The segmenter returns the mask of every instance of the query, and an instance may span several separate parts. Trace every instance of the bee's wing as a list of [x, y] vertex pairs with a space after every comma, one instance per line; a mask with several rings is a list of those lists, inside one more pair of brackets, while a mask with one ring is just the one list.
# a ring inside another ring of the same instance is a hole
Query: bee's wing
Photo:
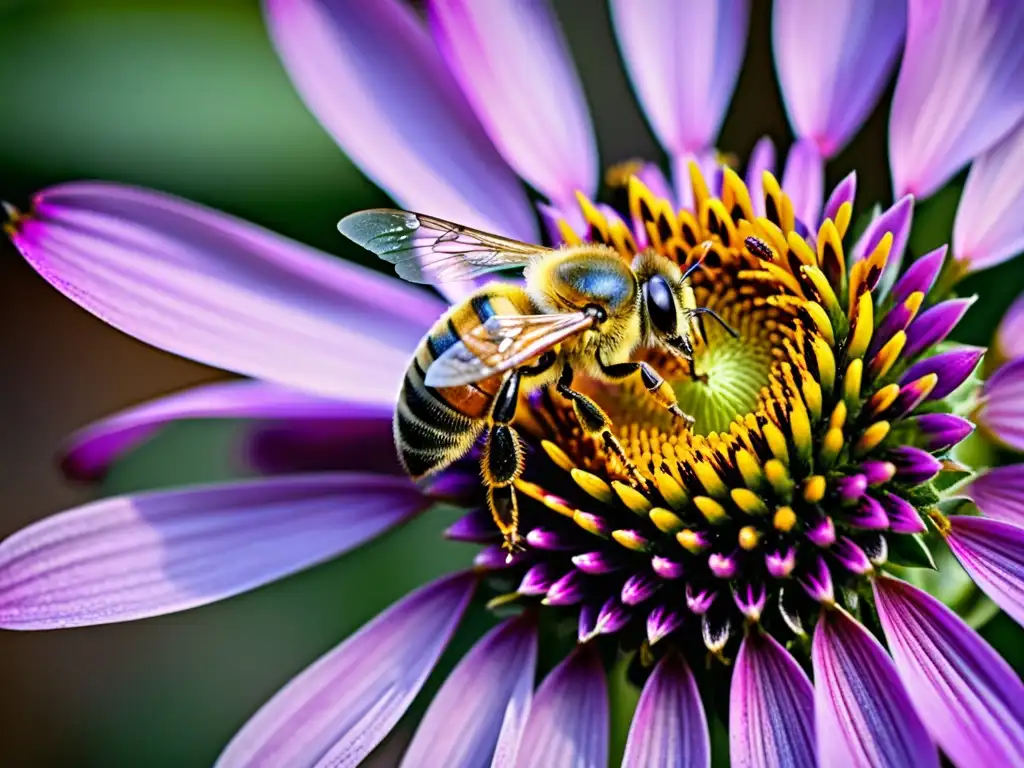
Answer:
[[516, 316], [495, 316], [475, 328], [431, 363], [426, 373], [425, 384], [432, 387], [451, 387], [472, 383], [517, 367], [549, 350], [557, 344], [591, 327], [595, 321], [592, 316], [579, 312], [572, 313]]
[[340, 221], [338, 227], [342, 233], [358, 244], [396, 266], [397, 274], [408, 281], [419, 283], [432, 283], [465, 280], [494, 271], [525, 266], [536, 255], [551, 252], [547, 248], [501, 237], [426, 215], [391, 209], [372, 209], [351, 214]]

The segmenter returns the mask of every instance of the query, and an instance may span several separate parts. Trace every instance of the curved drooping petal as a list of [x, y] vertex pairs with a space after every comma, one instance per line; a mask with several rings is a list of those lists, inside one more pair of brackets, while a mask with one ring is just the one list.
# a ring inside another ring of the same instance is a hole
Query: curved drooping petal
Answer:
[[1024, 175], [1019, 172], [1024, 163], [1024, 119], [1020, 124], [996, 145], [974, 160], [966, 181], [957, 211], [953, 232], [953, 256], [970, 271], [985, 269], [1014, 257], [1024, 251], [1024, 218], [1020, 213], [1024, 206]]
[[672, 156], [681, 156], [714, 146], [740, 71], [746, 40], [749, 10], [747, 0], [695, 0], [685, 3], [668, 0], [637, 2], [633, 0], [611, 0], [611, 10], [617, 38], [634, 88], [658, 139]]
[[1010, 362], [998, 369], [994, 375], [986, 381], [983, 391], [984, 398], [975, 420], [992, 434], [1008, 446], [1019, 451], [1024, 451], [1024, 357]]
[[[73, 434], [68, 440], [61, 453], [62, 468], [69, 477], [85, 480], [100, 480], [117, 460], [152, 437], [160, 428], [173, 422], [192, 419], [242, 419], [283, 421], [344, 422], [354, 418], [384, 417], [390, 423], [390, 413], [393, 409], [393, 392], [385, 391], [355, 393], [368, 399], [364, 402], [354, 402], [318, 396], [260, 381], [243, 380], [205, 384], [143, 403], [91, 424]], [[357, 376], [346, 380], [361, 390]]]
[[808, 140], [800, 140], [790, 149], [787, 159], [782, 184], [792, 201], [796, 218], [812, 230], [816, 228], [824, 198], [824, 160], [815, 144]]
[[528, 3], [505, 2], [481, 3], [468, 0], [433, 0], [428, 6], [428, 19], [439, 48], [480, 121], [502, 156], [524, 179], [561, 207], [574, 203], [577, 190], [592, 198], [598, 186], [598, 163], [596, 141], [581, 84], [561, 29], [548, 0], [533, 0]]
[[547, 676], [536, 692], [520, 743], [516, 764], [520, 768], [545, 768], [549, 766], [604, 766], [608, 763], [609, 709], [607, 686], [604, 671], [597, 649], [591, 643], [578, 647]]
[[669, 654], [660, 661], [646, 682], [637, 705], [630, 728], [622, 764], [624, 768], [672, 768], [679, 765], [697, 768], [710, 765], [710, 741], [707, 722], [696, 681], [684, 659], [676, 654]]
[[945, 537], [951, 549], [970, 576], [990, 598], [1020, 624], [1024, 625], [1024, 528], [1004, 521], [979, 517], [951, 516], [949, 520], [950, 528]]
[[379, 401], [381, 389], [396, 393], [410, 354], [427, 328], [443, 312], [443, 304], [424, 293], [223, 214], [159, 193], [107, 183], [74, 183], [51, 188], [36, 196], [35, 213], [18, 221], [13, 240], [29, 263], [63, 294], [119, 330], [169, 352], [249, 376], [324, 395]]
[[357, 766], [392, 729], [421, 689], [458, 625], [474, 591], [478, 578], [472, 573], [459, 573], [418, 589], [395, 604], [294, 678], [254, 715], [228, 745], [217, 761], [218, 768], [265, 766]]
[[854, 261], [869, 257], [886, 233], [892, 233], [893, 239], [886, 265], [876, 290], [881, 297], [887, 295], [902, 269], [902, 264], [912, 225], [914, 204], [914, 196], [908, 195], [900, 199], [871, 222], [860, 237], [854, 247], [853, 254]]
[[903, 581], [883, 576], [875, 580], [874, 591], [880, 619], [899, 674], [911, 699], [933, 737], [957, 766], [1007, 766], [1024, 764], [1024, 687], [1015, 671], [980, 636], [947, 607], [930, 595]]
[[406, 4], [393, 0], [366, 2], [336, 2], [332, 0], [264, 0], [265, 15], [270, 36], [295, 87], [311, 111], [349, 157], [402, 207], [528, 241], [536, 238], [536, 224], [524, 189], [485, 133], [420, 20]]
[[828, 158], [836, 155], [856, 132], [878, 100], [899, 54], [906, 29], [906, 8], [904, 3], [887, 0], [846, 0], [824, 4], [815, 0], [780, 0], [773, 5], [772, 33], [774, 58], [791, 126], [798, 138], [812, 140], [822, 156]]
[[841, 609], [824, 610], [815, 630], [812, 653], [815, 685], [815, 712], [817, 748], [820, 766], [840, 768], [857, 765], [920, 768], [939, 765], [937, 752], [900, 682], [892, 661], [881, 644], [856, 621]]
[[0, 626], [11, 629], [41, 629], [74, 627], [138, 619], [188, 609], [239, 594], [331, 558], [356, 547], [426, 507], [429, 503], [406, 478], [349, 473], [337, 473], [238, 482], [109, 498], [54, 515], [24, 529], [0, 543]]
[[1014, 0], [979, 0], [975, 2], [935, 2], [931, 0], [910, 0], [906, 46], [893, 100], [889, 129], [889, 150], [895, 195], [914, 194], [921, 199], [929, 196], [972, 159], [992, 147], [1024, 118], [1024, 47], [1019, 44], [1024, 31], [1024, 5]]
[[997, 332], [994, 352], [999, 359], [1006, 360], [1011, 360], [1024, 356], [1024, 293], [1022, 293], [1009, 308], [1001, 321]]
[[1024, 464], [1014, 464], [1006, 466], [989, 469], [971, 479], [970, 483], [960, 492], [971, 499], [985, 516], [1022, 526], [1024, 526]]
[[537, 633], [535, 616], [525, 614], [496, 627], [481, 639], [452, 672], [429, 706], [403, 759], [402, 765], [411, 768], [422, 766], [482, 766], [491, 763], [507, 766], [513, 764], [517, 744], [530, 707], [536, 665]]
[[787, 651], [773, 638], [754, 630], [744, 639], [737, 657], [731, 685], [729, 730], [731, 764], [736, 768], [812, 768], [815, 764], [814, 713], [814, 691], [808, 676]]

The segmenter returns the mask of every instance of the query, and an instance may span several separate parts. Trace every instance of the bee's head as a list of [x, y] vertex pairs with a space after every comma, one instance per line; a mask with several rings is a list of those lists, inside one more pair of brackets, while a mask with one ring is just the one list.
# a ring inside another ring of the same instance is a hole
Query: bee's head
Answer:
[[639, 281], [642, 300], [641, 305], [642, 326], [646, 337], [652, 342], [668, 343], [672, 340], [685, 339], [690, 331], [690, 322], [686, 312], [694, 307], [693, 293], [682, 271], [676, 263], [650, 252], [638, 254], [634, 261], [633, 268]]

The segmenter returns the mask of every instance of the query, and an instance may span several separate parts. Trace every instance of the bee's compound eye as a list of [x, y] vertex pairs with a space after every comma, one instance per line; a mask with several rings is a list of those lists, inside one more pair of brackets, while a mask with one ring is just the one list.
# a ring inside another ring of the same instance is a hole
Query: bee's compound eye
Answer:
[[659, 331], [666, 334], [674, 333], [677, 321], [676, 307], [672, 291], [665, 279], [656, 274], [647, 281], [644, 288], [648, 313], [655, 328]]

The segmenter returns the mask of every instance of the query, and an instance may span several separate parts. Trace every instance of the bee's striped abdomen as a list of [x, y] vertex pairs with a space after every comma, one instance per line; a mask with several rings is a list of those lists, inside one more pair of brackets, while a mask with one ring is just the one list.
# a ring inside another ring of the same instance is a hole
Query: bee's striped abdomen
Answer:
[[508, 293], [522, 290], [501, 284], [486, 287], [466, 301], [454, 307], [435, 324], [419, 346], [414, 359], [407, 372], [400, 395], [394, 423], [395, 438], [403, 464], [415, 479], [443, 468], [467, 453], [486, 425], [492, 402], [503, 380], [500, 376], [457, 387], [434, 388], [424, 385], [424, 378], [431, 363], [473, 329], [496, 314], [517, 315], [523, 312], [510, 300]]

